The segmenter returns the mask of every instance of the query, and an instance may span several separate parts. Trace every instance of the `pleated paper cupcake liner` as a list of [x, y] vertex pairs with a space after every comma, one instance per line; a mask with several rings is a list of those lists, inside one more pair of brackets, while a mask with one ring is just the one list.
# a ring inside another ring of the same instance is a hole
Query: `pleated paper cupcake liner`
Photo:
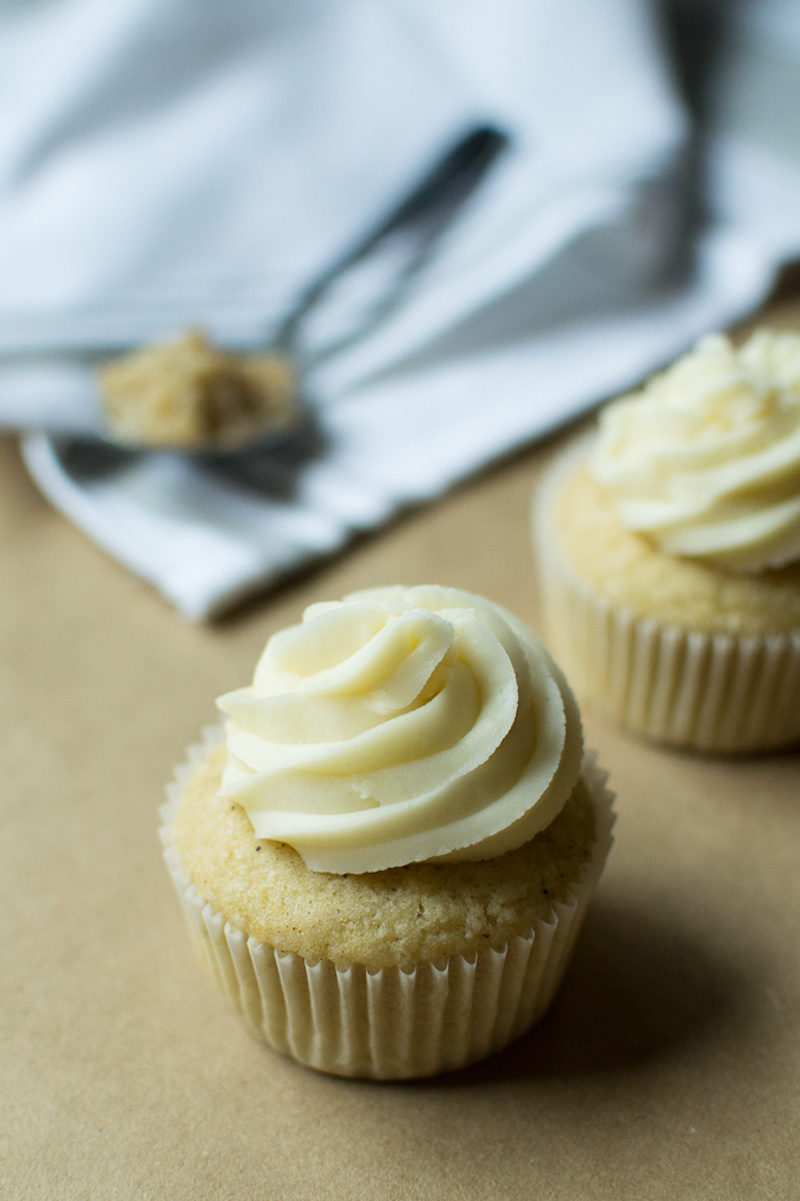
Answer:
[[579, 698], [594, 704], [634, 732], [673, 746], [713, 752], [750, 752], [800, 743], [800, 631], [746, 635], [689, 630], [640, 615], [601, 596], [569, 566], [556, 544], [550, 519], [552, 498], [576, 456], [568, 454], [556, 464], [539, 491], [534, 506], [534, 547], [547, 643]]
[[554, 903], [549, 919], [499, 948], [481, 948], [472, 956], [455, 955], [441, 963], [419, 962], [410, 971], [396, 966], [371, 972], [359, 963], [341, 967], [328, 960], [313, 962], [250, 938], [204, 900], [186, 876], [171, 830], [187, 780], [221, 733], [212, 729], [202, 745], [190, 748], [188, 762], [179, 768], [162, 811], [164, 853], [192, 938], [223, 990], [250, 1029], [273, 1048], [315, 1069], [338, 1075], [386, 1080], [426, 1076], [461, 1067], [490, 1055], [518, 1037], [544, 1014], [563, 976], [567, 961], [612, 842], [612, 795], [605, 787], [606, 775], [597, 768], [592, 755], [587, 756], [581, 772], [594, 804], [596, 831], [591, 854], [568, 889], [564, 901]]

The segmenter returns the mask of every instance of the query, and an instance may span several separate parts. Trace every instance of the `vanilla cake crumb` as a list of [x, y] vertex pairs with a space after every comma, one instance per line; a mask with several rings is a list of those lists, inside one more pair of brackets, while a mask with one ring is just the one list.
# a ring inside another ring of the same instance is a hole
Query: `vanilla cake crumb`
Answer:
[[296, 852], [287, 845], [257, 838], [242, 807], [217, 794], [228, 750], [222, 745], [210, 751], [188, 784], [174, 823], [174, 836], [183, 866], [199, 894], [229, 921], [255, 939], [312, 961], [328, 959], [340, 966], [358, 962], [373, 970], [394, 965], [410, 967], [421, 959], [439, 963], [454, 954], [470, 955], [482, 947], [502, 947], [512, 936], [527, 934], [538, 919], [548, 920], [554, 901], [566, 901], [569, 884], [578, 879], [580, 865], [589, 860], [595, 836], [594, 810], [588, 791], [581, 779], [557, 818], [530, 842], [515, 850], [484, 862], [420, 863], [371, 873], [342, 875], [310, 871]]
[[553, 519], [560, 551], [573, 570], [614, 605], [628, 607], [638, 616], [658, 618], [661, 623], [709, 632], [760, 635], [800, 628], [800, 561], [780, 569], [747, 574], [661, 552], [645, 537], [624, 529], [607, 492], [593, 477], [583, 462], [561, 483], [553, 502]]

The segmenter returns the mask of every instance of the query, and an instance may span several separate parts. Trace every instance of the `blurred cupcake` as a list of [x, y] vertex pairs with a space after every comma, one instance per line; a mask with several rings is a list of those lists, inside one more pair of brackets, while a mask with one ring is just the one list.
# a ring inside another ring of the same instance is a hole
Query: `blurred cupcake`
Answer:
[[713, 751], [755, 751], [800, 742], [800, 335], [760, 330], [737, 350], [725, 336], [712, 335], [638, 393], [611, 403], [601, 414], [598, 435], [570, 446], [549, 471], [535, 499], [534, 540], [548, 641], [580, 697], [591, 701], [635, 731], [673, 745]]
[[270, 638], [250, 686], [219, 699], [228, 718], [225, 731], [213, 731], [179, 771], [162, 815], [166, 858], [196, 943], [224, 989], [255, 1034], [301, 1062], [330, 1073], [386, 1079], [427, 1075], [462, 1066], [505, 1046], [542, 1015], [555, 991], [610, 845], [611, 813], [603, 776], [583, 754], [580, 718], [568, 685], [546, 651], [522, 622], [489, 601], [457, 590], [427, 587], [375, 589], [307, 609], [301, 623]]

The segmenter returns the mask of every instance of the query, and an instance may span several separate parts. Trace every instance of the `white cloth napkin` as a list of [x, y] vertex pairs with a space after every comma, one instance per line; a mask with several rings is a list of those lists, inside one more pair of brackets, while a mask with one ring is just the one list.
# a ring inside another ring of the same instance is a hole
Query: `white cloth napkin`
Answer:
[[[633, 382], [685, 348], [697, 335], [740, 316], [764, 295], [780, 262], [800, 249], [800, 168], [741, 130], [716, 135], [705, 159], [707, 221], [687, 225], [687, 148], [691, 131], [666, 68], [664, 46], [645, 0], [440, 0], [338, 0], [228, 0], [226, 6], [175, 0], [41, 0], [5, 11], [0, 24], [0, 101], [10, 118], [0, 157], [0, 423], [24, 428], [27, 466], [50, 499], [107, 550], [155, 585], [189, 618], [205, 618], [407, 505], [430, 498], [486, 462]], [[318, 276], [380, 221], [448, 150], [476, 128], [494, 128], [508, 140], [479, 183], [432, 239], [429, 216], [402, 229], [347, 275], [301, 327], [316, 428], [268, 454], [221, 467], [177, 455], [104, 456], [51, 432], [91, 426], [96, 398], [92, 361], [114, 350], [189, 324], [205, 324], [222, 343], [241, 347], [262, 344]], [[396, 299], [372, 324], [366, 317], [390, 294]]]

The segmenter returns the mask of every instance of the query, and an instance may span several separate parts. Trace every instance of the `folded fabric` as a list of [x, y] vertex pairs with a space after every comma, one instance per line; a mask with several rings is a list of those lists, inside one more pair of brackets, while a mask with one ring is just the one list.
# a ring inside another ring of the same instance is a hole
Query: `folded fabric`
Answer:
[[[765, 294], [777, 265], [800, 247], [800, 171], [740, 137], [717, 137], [706, 161], [707, 221], [687, 221], [698, 195], [686, 186], [690, 127], [674, 92], [650, 6], [638, 0], [509, 0], [448, 4], [242, 0], [218, 8], [175, 0], [52, 0], [2, 17], [0, 55], [14, 116], [0, 164], [0, 391], [0, 421], [32, 430], [23, 440], [28, 467], [51, 500], [113, 554], [158, 587], [188, 618], [204, 618], [406, 506], [432, 497], [482, 464], [543, 432], [671, 358], [699, 334], [742, 314]], [[223, 344], [245, 347], [266, 343], [305, 292], [473, 130], [494, 130], [505, 146], [440, 220], [424, 209], [350, 269], [304, 317], [298, 331], [310, 417], [300, 433], [265, 452], [216, 462], [171, 454], [119, 455], [62, 432], [91, 428], [96, 400], [92, 366], [97, 357], [185, 324], [204, 324]]]

